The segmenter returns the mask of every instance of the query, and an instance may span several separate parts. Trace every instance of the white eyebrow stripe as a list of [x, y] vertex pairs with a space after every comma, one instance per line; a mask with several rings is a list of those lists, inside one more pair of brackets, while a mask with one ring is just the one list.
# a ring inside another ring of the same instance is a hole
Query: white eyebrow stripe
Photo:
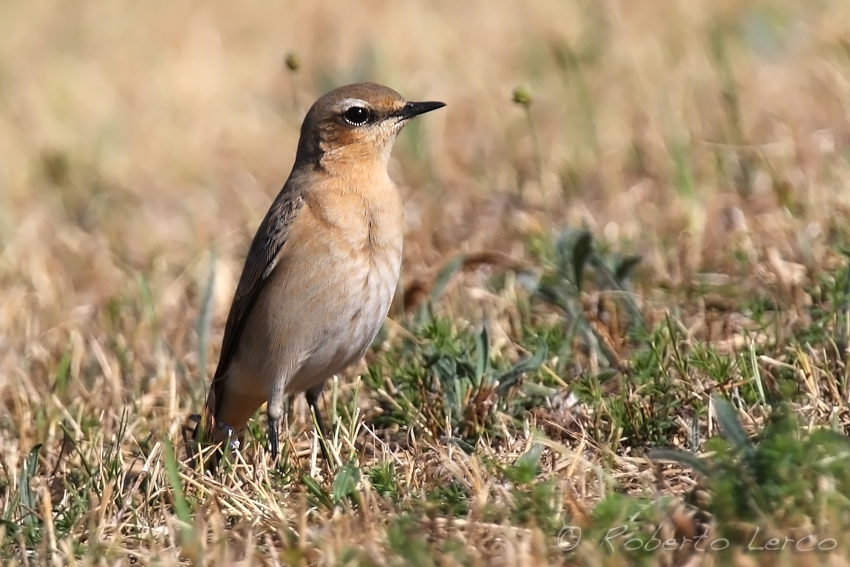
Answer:
[[360, 106], [366, 108], [372, 108], [366, 101], [360, 99], [354, 98], [347, 98], [340, 103], [340, 107], [343, 111], [347, 110], [352, 107], [356, 106]]

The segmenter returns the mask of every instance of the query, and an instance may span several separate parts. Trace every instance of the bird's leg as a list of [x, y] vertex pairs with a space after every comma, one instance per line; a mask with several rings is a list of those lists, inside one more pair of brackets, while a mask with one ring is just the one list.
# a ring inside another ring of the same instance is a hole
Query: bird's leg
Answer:
[[202, 445], [213, 443], [219, 444], [212, 453], [207, 455], [200, 461], [207, 470], [214, 473], [219, 465], [220, 460], [228, 453], [240, 449], [240, 440], [233, 427], [222, 421], [214, 421], [214, 432], [202, 432], [202, 416], [194, 415], [189, 418], [198, 422], [193, 434], [194, 444], [191, 464], [194, 468], [200, 463], [196, 459], [203, 455]]
[[284, 395], [283, 390], [280, 386], [276, 386], [272, 391], [267, 404], [267, 415], [269, 431], [268, 433], [269, 441], [269, 449], [273, 461], [276, 461], [279, 455], [279, 436], [280, 424], [282, 420]]
[[[202, 417], [199, 413], [188, 416], [188, 421], [195, 424], [192, 426], [187, 423], [183, 425], [183, 438], [186, 445], [188, 457], [192, 466], [196, 466], [196, 458], [200, 453], [200, 444], [211, 440], [201, 433], [202, 429]], [[230, 450], [237, 450], [240, 446], [240, 442], [233, 427], [221, 421], [215, 421], [215, 428], [223, 434], [224, 440], [222, 451], [226, 448]]]
[[305, 392], [305, 396], [309, 406], [315, 416], [316, 423], [320, 434], [320, 445], [324, 459], [329, 465], [335, 461], [331, 460], [326, 444], [329, 439], [327, 430], [318, 405], [318, 400], [321, 394], [324, 383]]

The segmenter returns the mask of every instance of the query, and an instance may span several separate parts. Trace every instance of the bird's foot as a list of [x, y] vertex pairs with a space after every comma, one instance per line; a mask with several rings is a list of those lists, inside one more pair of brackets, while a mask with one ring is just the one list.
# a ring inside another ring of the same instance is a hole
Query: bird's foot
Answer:
[[226, 442], [226, 446], [231, 450], [238, 450], [240, 447], [240, 442], [237, 436], [234, 428], [226, 423], [220, 421], [216, 421], [216, 427], [225, 434]]

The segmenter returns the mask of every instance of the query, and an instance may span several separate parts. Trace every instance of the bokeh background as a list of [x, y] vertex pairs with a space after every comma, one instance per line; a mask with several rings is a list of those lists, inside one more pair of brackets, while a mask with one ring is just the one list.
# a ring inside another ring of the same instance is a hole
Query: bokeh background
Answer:
[[[49, 445], [63, 435], [49, 416], [115, 423], [123, 408], [132, 406], [141, 425], [175, 432], [182, 417], [198, 408], [215, 363], [229, 303], [250, 238], [291, 169], [301, 120], [312, 101], [331, 88], [360, 80], [380, 81], [413, 100], [442, 100], [448, 107], [409, 124], [397, 143], [389, 169], [406, 201], [407, 229], [402, 289], [426, 280], [458, 251], [491, 253], [502, 261], [534, 261], [538, 245], [565, 227], [585, 227], [610, 250], [643, 256], [636, 273], [636, 293], [648, 310], [689, 294], [694, 281], [731, 282], [742, 292], [773, 285], [802, 308], [801, 285], [831, 267], [850, 230], [850, 3], [845, 0], [643, 0], [567, 1], [267, 2], [4, 0], [0, 5], [0, 382], [2, 443], [12, 470], [36, 439]], [[487, 293], [469, 294], [463, 283], [481, 285], [491, 273], [484, 268], [467, 272], [446, 298], [458, 317], [480, 317]], [[211, 313], [202, 312], [203, 296], [212, 276], [215, 282]], [[400, 320], [406, 307], [401, 299], [392, 316]], [[89, 414], [74, 407], [101, 408]]]
[[[0, 48], [0, 186], [6, 338], [18, 347], [60, 323], [71, 311], [119, 295], [140, 272], [156, 287], [165, 286], [214, 248], [224, 270], [234, 271], [254, 228], [291, 168], [301, 117], [315, 98], [333, 86], [361, 80], [379, 80], [413, 99], [446, 101], [448, 108], [408, 128], [395, 152], [392, 171], [408, 202], [409, 236], [406, 274], [432, 264], [450, 249], [509, 248], [516, 232], [541, 231], [553, 225], [584, 223], [610, 242], [647, 253], [647, 265], [662, 278], [678, 268], [668, 265], [687, 234], [692, 268], [716, 262], [736, 224], [770, 232], [776, 246], [791, 245], [802, 227], [815, 243], [840, 227], [847, 213], [846, 166], [848, 95], [848, 7], [842, 2], [532, 2], [522, 6], [485, 2], [364, 3], [354, 8], [342, 4], [149, 2], [94, 2], [68, 5], [44, 1], [2, 3]], [[538, 149], [522, 108], [511, 102], [512, 90], [527, 87]], [[284, 58], [292, 52], [301, 64], [297, 72], [288, 71]], [[226, 288], [236, 277], [230, 272], [220, 279]]]

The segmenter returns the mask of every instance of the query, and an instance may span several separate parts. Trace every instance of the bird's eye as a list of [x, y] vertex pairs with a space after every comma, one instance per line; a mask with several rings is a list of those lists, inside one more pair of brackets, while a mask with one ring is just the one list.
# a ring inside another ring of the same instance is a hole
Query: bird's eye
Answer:
[[371, 114], [369, 110], [366, 108], [358, 106], [353, 106], [346, 110], [343, 116], [346, 122], [355, 126], [360, 126], [366, 123], [369, 119]]

